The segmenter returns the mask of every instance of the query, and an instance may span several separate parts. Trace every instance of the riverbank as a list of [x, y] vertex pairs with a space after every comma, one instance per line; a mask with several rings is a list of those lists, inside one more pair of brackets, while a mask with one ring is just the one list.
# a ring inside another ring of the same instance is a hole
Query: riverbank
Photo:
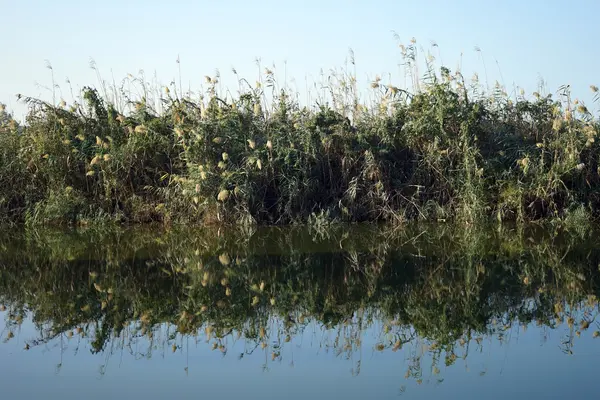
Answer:
[[[84, 88], [80, 101], [53, 105], [33, 98], [22, 97], [31, 109], [25, 124], [19, 124], [2, 108], [0, 115], [0, 220], [28, 224], [87, 224], [97, 222], [138, 223], [202, 223], [275, 224], [340, 222], [388, 222], [454, 220], [470, 222], [481, 220], [522, 221], [571, 218], [580, 221], [598, 218], [600, 208], [598, 118], [563, 87], [554, 95], [509, 96], [500, 86], [485, 94], [477, 81], [466, 82], [462, 75], [442, 67], [439, 72], [430, 71], [413, 94], [377, 79], [371, 83], [371, 101], [362, 101], [351, 73], [330, 89], [329, 103], [301, 105], [290, 91], [278, 86], [274, 73], [267, 70], [255, 86], [242, 87], [237, 94], [219, 93], [218, 78], [207, 78], [208, 90], [200, 100], [165, 87], [153, 99], [124, 94], [115, 102], [95, 88]], [[598, 87], [591, 88], [598, 100]]]

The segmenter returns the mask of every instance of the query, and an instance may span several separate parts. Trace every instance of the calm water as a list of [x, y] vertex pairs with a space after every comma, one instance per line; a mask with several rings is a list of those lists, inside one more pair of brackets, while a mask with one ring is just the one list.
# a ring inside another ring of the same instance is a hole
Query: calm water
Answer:
[[315, 230], [299, 229], [221, 230], [214, 228], [163, 231], [157, 229], [9, 232], [0, 237], [0, 373], [4, 398], [106, 398], [116, 396], [143, 398], [347, 399], [438, 398], [507, 399], [599, 397], [600, 345], [599, 321], [600, 255], [595, 232], [562, 233], [529, 229], [470, 229], [435, 226], [393, 230], [362, 226]]

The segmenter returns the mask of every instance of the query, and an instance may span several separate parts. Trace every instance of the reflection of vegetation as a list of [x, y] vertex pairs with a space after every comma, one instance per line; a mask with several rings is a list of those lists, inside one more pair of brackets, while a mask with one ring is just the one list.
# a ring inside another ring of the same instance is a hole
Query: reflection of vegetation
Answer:
[[200, 232], [123, 230], [103, 233], [96, 231], [65, 234], [30, 232], [0, 242], [0, 302], [7, 311], [8, 332], [14, 332], [30, 311], [40, 336], [26, 345], [31, 347], [65, 336], [80, 335], [89, 339], [94, 352], [108, 351], [116, 346], [129, 348], [143, 337], [149, 341], [148, 357], [157, 344], [172, 346], [175, 352], [182, 337], [205, 338], [212, 348], [226, 353], [236, 337], [245, 339], [248, 353], [262, 350], [274, 360], [282, 360], [288, 344], [312, 323], [336, 334], [324, 344], [336, 354], [350, 356], [361, 347], [366, 327], [379, 332], [375, 351], [403, 349], [412, 359], [408, 375], [423, 380], [422, 356], [426, 355], [434, 360], [431, 371], [438, 374], [440, 363], [451, 364], [468, 354], [469, 346], [480, 345], [486, 336], [503, 340], [511, 330], [534, 322], [552, 329], [564, 322], [569, 332], [563, 344], [565, 352], [572, 352], [575, 338], [581, 334], [596, 335], [600, 273], [600, 251], [591, 246], [591, 235], [550, 234], [531, 231], [462, 230], [440, 227], [389, 232], [371, 226], [351, 229], [337, 228], [317, 234], [295, 229], [266, 229], [254, 232], [224, 232], [210, 228]]

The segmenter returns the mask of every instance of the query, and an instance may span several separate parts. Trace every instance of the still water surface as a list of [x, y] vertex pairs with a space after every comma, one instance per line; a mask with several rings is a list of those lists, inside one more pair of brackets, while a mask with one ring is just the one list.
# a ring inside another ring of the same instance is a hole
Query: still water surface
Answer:
[[440, 226], [395, 230], [364, 226], [321, 230], [265, 228], [248, 232], [218, 229], [45, 231], [13, 232], [0, 237], [0, 372], [3, 398], [152, 398], [339, 399], [446, 398], [500, 399], [600, 397], [600, 328], [598, 311], [600, 248], [595, 243], [595, 232], [564, 233], [527, 229], [469, 229]]

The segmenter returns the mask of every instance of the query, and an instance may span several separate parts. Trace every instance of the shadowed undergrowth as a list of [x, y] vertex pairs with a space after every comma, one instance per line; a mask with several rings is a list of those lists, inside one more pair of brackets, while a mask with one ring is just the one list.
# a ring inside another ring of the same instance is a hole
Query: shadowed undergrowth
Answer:
[[572, 99], [567, 87], [561, 87], [555, 95], [509, 96], [499, 84], [487, 92], [475, 77], [467, 82], [461, 73], [435, 66], [430, 56], [423, 76], [417, 76], [417, 44], [411, 43], [401, 54], [414, 83], [412, 93], [375, 77], [366, 96], [361, 97], [351, 67], [326, 77], [320, 89], [325, 95], [304, 106], [287, 84], [279, 84], [274, 71], [266, 69], [253, 86], [240, 76], [237, 93], [220, 90], [219, 76], [207, 77], [208, 89], [199, 96], [183, 93], [174, 84], [157, 92], [145, 80], [130, 77], [109, 89], [85, 88], [77, 102], [52, 104], [23, 96], [31, 109], [24, 124], [19, 124], [1, 107], [0, 121], [0, 219], [35, 224], [111, 222], [220, 222], [242, 224], [288, 224], [298, 222], [320, 223], [335, 220], [348, 222], [456, 219], [469, 222], [492, 218], [503, 220], [570, 219], [578, 223], [597, 216], [599, 207], [599, 121], [583, 103]]

